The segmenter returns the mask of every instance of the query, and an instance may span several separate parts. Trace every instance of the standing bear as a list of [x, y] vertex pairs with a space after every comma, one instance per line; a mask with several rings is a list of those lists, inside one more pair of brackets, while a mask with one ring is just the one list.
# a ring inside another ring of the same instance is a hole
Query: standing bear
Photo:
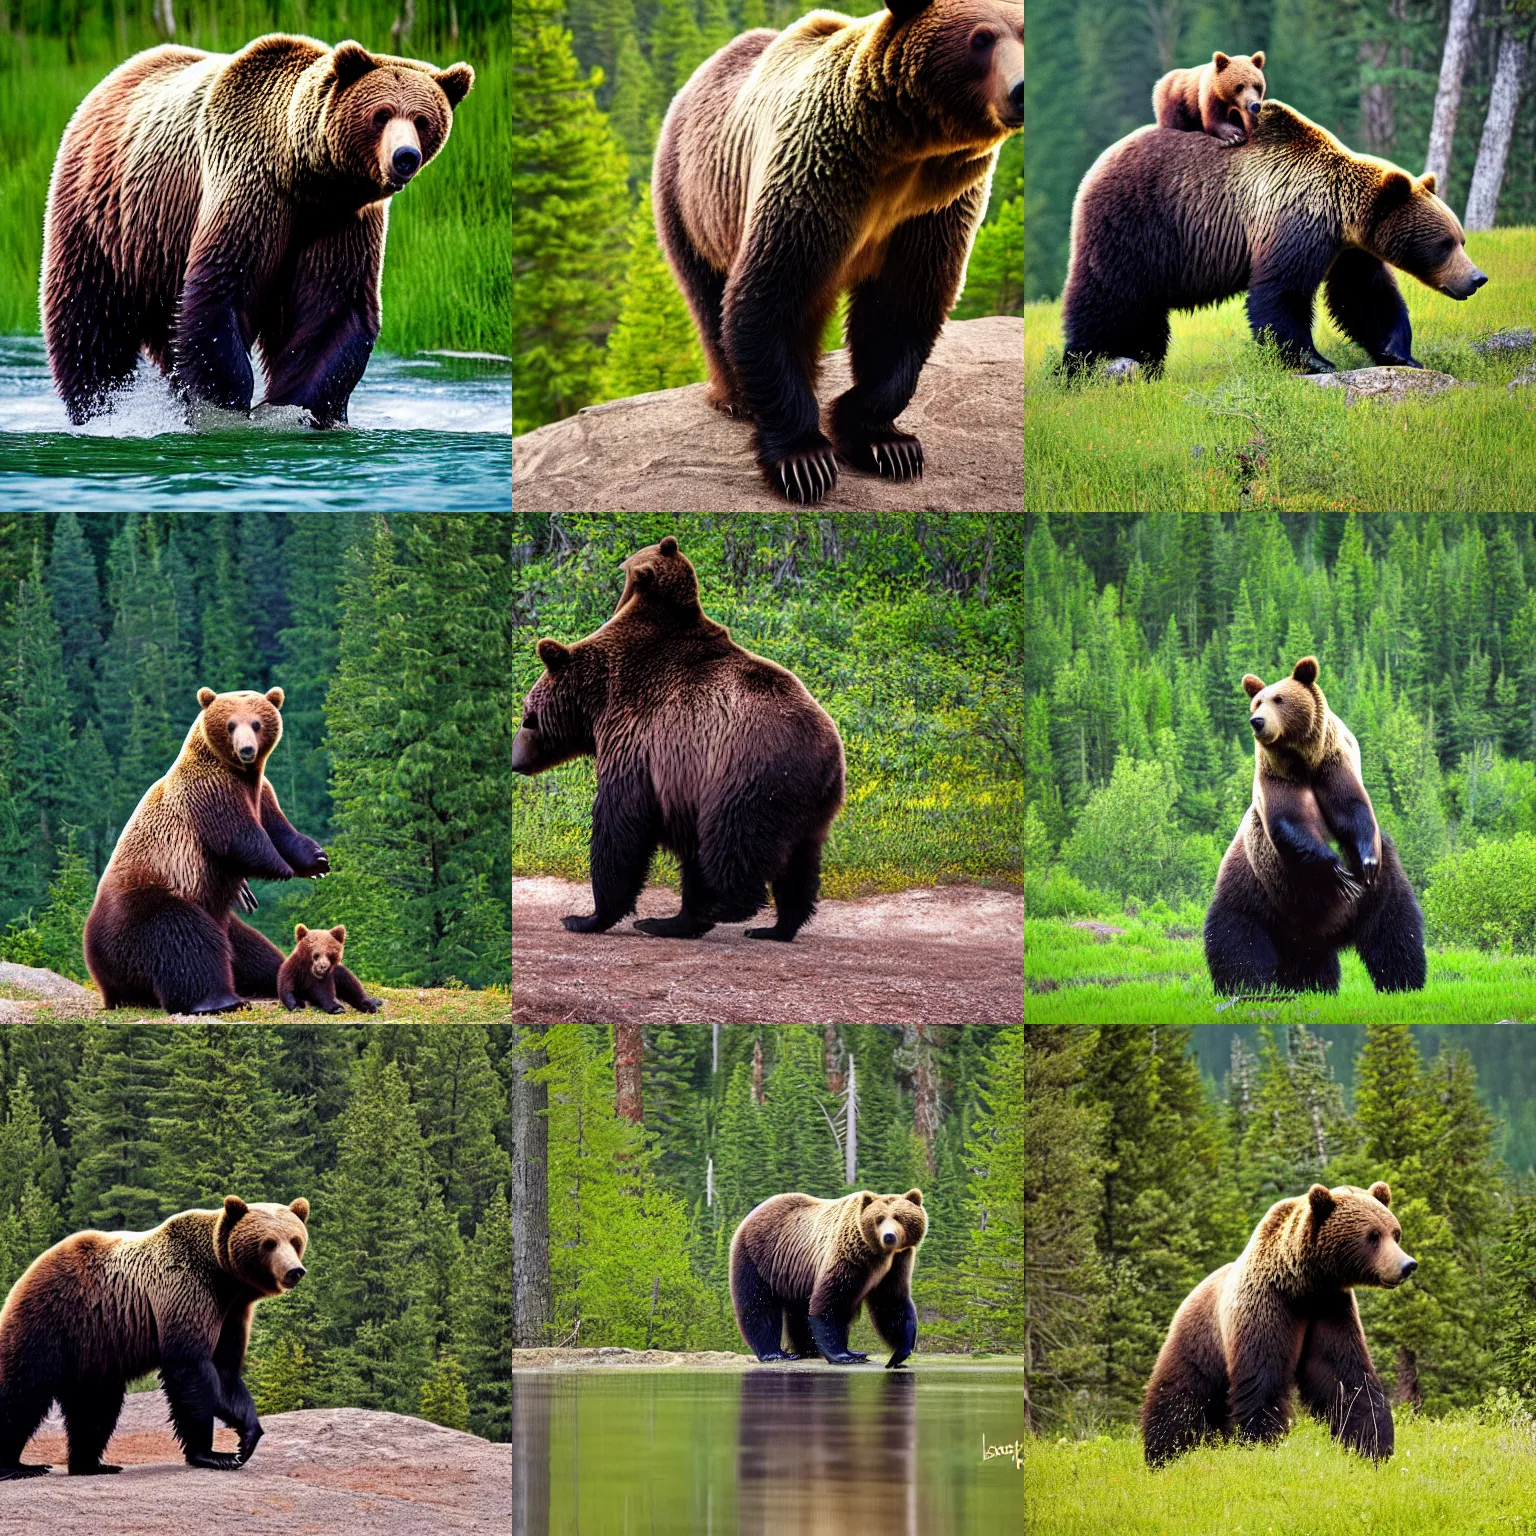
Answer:
[[[878, 1195], [866, 1190], [834, 1201], [792, 1192], [771, 1197], [749, 1212], [734, 1234], [730, 1251], [730, 1286], [738, 1325], [745, 1340], [761, 1361], [822, 1357], [833, 1364], [862, 1363], [868, 1356], [848, 1348], [848, 1332], [866, 1302], [875, 1331], [893, 1349], [886, 1368], [899, 1368], [915, 1348], [917, 1320], [910, 1294], [912, 1267], [928, 1226], [920, 1189], [900, 1195]], [[791, 1350], [781, 1348], [786, 1331]]]
[[283, 953], [263, 935], [231, 915], [248, 879], [277, 880], [328, 874], [328, 856], [320, 844], [296, 831], [283, 815], [263, 766], [281, 737], [283, 689], [217, 694], [205, 687], [197, 695], [200, 710], [170, 771], [146, 791], [122, 832], [99, 884], [84, 930], [84, 957], [106, 1007], [157, 1006], [171, 1012], [202, 1014], [240, 1007], [249, 997], [275, 997]]
[[441, 71], [421, 61], [371, 53], [353, 40], [330, 47], [311, 38], [274, 33], [229, 56], [167, 44], [132, 56], [87, 96], [64, 132], [50, 183], [45, 223], [41, 311], [53, 379], [73, 423], [106, 411], [145, 350], [184, 397], [234, 411], [250, 411], [254, 388], [249, 348], [259, 345], [266, 378], [266, 403], [303, 407], [318, 427], [346, 423], [349, 397], [361, 377], [380, 329], [380, 285], [389, 203], [441, 149], [474, 75], [465, 62]]
[[1362, 777], [1359, 743], [1331, 710], [1317, 683], [1318, 660], [1308, 655], [1297, 662], [1290, 678], [1268, 687], [1252, 673], [1243, 678], [1255, 743], [1253, 800], [1221, 864], [1204, 928], [1205, 953], [1217, 993], [1240, 993], [1265, 989], [1338, 991], [1340, 981], [1339, 947], [1354, 945], [1379, 991], [1419, 990], [1426, 982], [1422, 914], [1390, 838], [1380, 832]]
[[1292, 1391], [1349, 1448], [1378, 1461], [1392, 1456], [1394, 1423], [1364, 1337], [1353, 1289], [1359, 1285], [1394, 1288], [1414, 1273], [1418, 1262], [1400, 1249], [1401, 1226], [1390, 1210], [1391, 1188], [1379, 1181], [1369, 1188], [1312, 1186], [1304, 1196], [1277, 1201], [1263, 1217], [1239, 1258], [1213, 1272], [1180, 1304], [1147, 1386], [1141, 1416], [1145, 1458], [1155, 1468], [1210, 1438], [1227, 1436], [1234, 1428], [1245, 1439], [1273, 1441], [1289, 1428]]
[[[918, 437], [895, 426], [961, 287], [976, 230], [984, 215], [999, 147], [1023, 122], [1022, 6], [1012, 0], [889, 0], [886, 9], [860, 19], [814, 10], [783, 31], [746, 31], [699, 66], [668, 109], [654, 159], [653, 196], [657, 234], [697, 324], [711, 379], [710, 403], [727, 415], [753, 418], [757, 461], [772, 491], [805, 505], [832, 491], [839, 462], [898, 481], [921, 474], [924, 454]], [[848, 294], [846, 335], [855, 383], [831, 407], [832, 440], [822, 433], [815, 388], [822, 333], [840, 294]]]
[[771, 881], [778, 920], [772, 927], [746, 929], [746, 937], [790, 942], [816, 909], [823, 844], [844, 798], [844, 752], [835, 723], [791, 672], [732, 643], [728, 629], [703, 616], [694, 569], [670, 536], [625, 561], [626, 584], [617, 611], [599, 630], [570, 647], [542, 638], [536, 648], [546, 671], [528, 694], [512, 754], [512, 770], [531, 776], [582, 755], [595, 756], [598, 784], [590, 837], [594, 913], [562, 919], [571, 932], [603, 932], [633, 911], [657, 846], [671, 850], [681, 863], [682, 907], [674, 917], [639, 919], [635, 929], [653, 936], [692, 939], [719, 923], [746, 920], [762, 907]]

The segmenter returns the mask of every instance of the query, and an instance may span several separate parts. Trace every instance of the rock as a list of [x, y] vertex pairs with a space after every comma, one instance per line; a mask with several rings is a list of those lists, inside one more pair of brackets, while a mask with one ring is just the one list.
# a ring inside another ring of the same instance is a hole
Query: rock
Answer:
[[1506, 389], [1512, 393], [1516, 388], [1536, 384], [1536, 364], [1533, 364], [1509, 382]]
[[1131, 382], [1139, 376], [1141, 369], [1138, 360], [1127, 357], [1119, 357], [1102, 363], [1101, 372], [1106, 381], [1118, 383]]
[[[710, 512], [782, 511], [793, 506], [769, 490], [752, 457], [750, 423], [725, 418], [706, 404], [706, 385], [700, 384], [607, 402], [513, 439], [513, 500], [516, 511], [617, 511]], [[841, 465], [835, 488], [820, 505], [830, 509], [909, 511], [1023, 510], [1023, 318], [991, 317], [946, 325], [920, 377], [914, 399], [897, 423], [923, 440], [925, 465], [922, 478], [897, 483]], [[851, 382], [846, 350], [826, 355], [817, 394], [824, 410]]]
[[1396, 402], [1411, 393], [1436, 393], [1461, 384], [1454, 376], [1433, 370], [1381, 366], [1319, 374], [1300, 375], [1304, 380], [1323, 388], [1344, 388], [1346, 392], [1345, 405], [1350, 406], [1365, 398], [1383, 398]]
[[1100, 922], [1092, 921], [1081, 921], [1068, 925], [1073, 928], [1091, 931], [1097, 943], [1108, 943], [1113, 936], [1122, 935], [1126, 930]]
[[1473, 350], [1485, 356], [1525, 351], [1536, 345], [1536, 331], [1525, 327], [1502, 330], [1472, 342]]
[[7, 987], [39, 997], [56, 1000], [64, 999], [94, 1004], [99, 1000], [95, 992], [48, 969], [31, 967], [8, 962], [0, 962], [0, 987]]

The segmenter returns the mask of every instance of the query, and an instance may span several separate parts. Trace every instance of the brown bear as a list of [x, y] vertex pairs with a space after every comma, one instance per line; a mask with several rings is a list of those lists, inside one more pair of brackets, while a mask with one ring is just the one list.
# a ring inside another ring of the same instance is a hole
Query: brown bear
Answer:
[[267, 381], [266, 403], [302, 407], [319, 427], [342, 423], [380, 328], [380, 280], [389, 202], [442, 147], [474, 74], [465, 62], [441, 71], [421, 61], [371, 53], [352, 40], [330, 47], [311, 38], [274, 33], [229, 56], [169, 44], [138, 53], [86, 96], [64, 133], [53, 170], [46, 211], [41, 309], [51, 371], [72, 423], [103, 412], [132, 375], [142, 347], [187, 399], [249, 412], [254, 388], [249, 349], [259, 345]]
[[1264, 1215], [1239, 1258], [1213, 1272], [1179, 1305], [1148, 1385], [1140, 1417], [1146, 1461], [1155, 1468], [1211, 1437], [1225, 1437], [1234, 1429], [1244, 1438], [1267, 1441], [1281, 1438], [1289, 1427], [1291, 1393], [1298, 1388], [1302, 1402], [1343, 1444], [1378, 1461], [1390, 1457], [1395, 1442], [1392, 1417], [1369, 1354], [1353, 1292], [1355, 1286], [1397, 1287], [1413, 1273], [1418, 1263], [1400, 1248], [1401, 1226], [1390, 1210], [1391, 1189], [1379, 1181], [1368, 1190], [1313, 1184], [1306, 1195], [1279, 1201]]
[[1265, 93], [1264, 54], [1230, 56], [1216, 50], [1209, 65], [1169, 71], [1155, 83], [1152, 99], [1157, 125], [1180, 131], [1202, 131], [1231, 146], [1249, 139], [1252, 120], [1257, 117]]
[[697, 585], [691, 565], [671, 537], [626, 561], [626, 598], [602, 628], [570, 647], [542, 638], [536, 652], [547, 670], [525, 698], [522, 724], [513, 741], [512, 769], [530, 776], [582, 755], [595, 756], [598, 784], [590, 838], [594, 913], [562, 919], [571, 932], [603, 932], [633, 911], [656, 847], [670, 848], [681, 864], [682, 903], [675, 917], [637, 920], [636, 929], [651, 936], [693, 938], [717, 924], [750, 918], [766, 900], [765, 881], [772, 884], [778, 919], [773, 927], [747, 929], [746, 937], [790, 941], [815, 910], [823, 845], [844, 797], [844, 753], [837, 726], [792, 673], [733, 644], [729, 630], [671, 599]]
[[1433, 174], [1418, 179], [1380, 159], [1356, 154], [1283, 102], [1265, 101], [1249, 143], [1230, 150], [1207, 135], [1144, 126], [1106, 149], [1080, 183], [1073, 209], [1070, 264], [1063, 300], [1066, 370], [1086, 369], [1102, 358], [1133, 357], [1151, 377], [1161, 371], [1169, 343], [1168, 311], [1212, 305], [1247, 289], [1249, 322], [1256, 338], [1272, 337], [1288, 366], [1315, 372], [1334, 368], [1311, 345], [1314, 290], [1325, 281], [1328, 307], [1337, 325], [1379, 364], [1415, 366], [1408, 312], [1386, 262], [1452, 298], [1466, 299], [1488, 279], [1466, 256], [1464, 231], [1453, 213], [1436, 195]]
[[342, 962], [346, 937], [346, 927], [338, 925], [328, 930], [310, 930], [302, 923], [295, 927], [295, 947], [280, 968], [277, 985], [277, 997], [289, 1011], [299, 1010], [307, 1004], [331, 1014], [344, 1013], [343, 1002], [364, 1013], [378, 1012], [382, 1000], [367, 996], [358, 979]]
[[[1012, 0], [889, 0], [887, 9], [860, 19], [814, 10], [781, 32], [748, 30], [700, 65], [669, 107], [655, 153], [653, 195], [657, 233], [698, 327], [711, 378], [711, 403], [727, 414], [755, 419], [757, 460], [772, 490], [798, 503], [814, 502], [831, 491], [841, 461], [898, 481], [922, 473], [922, 443], [895, 426], [961, 287], [976, 228], [984, 215], [998, 148], [1023, 122], [1022, 6]], [[822, 333], [840, 292], [849, 293], [846, 335], [855, 383], [831, 408], [833, 443], [822, 433], [814, 388]]]
[[[865, 1190], [834, 1201], [796, 1193], [776, 1195], [757, 1205], [738, 1226], [730, 1248], [730, 1284], [738, 1327], [760, 1361], [822, 1357], [831, 1364], [862, 1363], [868, 1356], [848, 1349], [848, 1333], [865, 1302], [877, 1333], [893, 1349], [886, 1368], [899, 1368], [915, 1347], [917, 1318], [909, 1292], [913, 1262], [928, 1227], [920, 1189], [900, 1195], [879, 1195]], [[781, 1347], [787, 1332], [790, 1349]]]
[[197, 695], [200, 711], [168, 773], [148, 789], [124, 828], [98, 887], [84, 930], [84, 957], [106, 1007], [157, 1006], [172, 1012], [203, 1014], [242, 1006], [249, 997], [275, 997], [283, 953], [264, 936], [232, 916], [232, 904], [247, 891], [246, 879], [278, 880], [322, 876], [330, 870], [322, 845], [296, 831], [284, 817], [263, 767], [281, 736], [283, 689], [217, 694], [205, 687]]
[[[157, 1368], [170, 1407], [171, 1423], [189, 1466], [232, 1471], [248, 1461], [263, 1433], [253, 1400], [241, 1377], [255, 1302], [293, 1289], [303, 1277], [309, 1202], [250, 1203], [230, 1194], [219, 1210], [190, 1210], [171, 1217], [147, 1233], [82, 1231], [41, 1253], [13, 1285], [0, 1313], [0, 1480], [46, 1474], [48, 1465], [22, 1464], [20, 1454], [55, 1400], [60, 1404], [67, 1432], [70, 1475], [94, 1475], [122, 1470], [100, 1461], [121, 1412], [127, 1382]], [[215, 1417], [239, 1433], [238, 1452], [212, 1450]]]
[[1340, 983], [1339, 946], [1354, 945], [1379, 991], [1422, 990], [1427, 979], [1421, 912], [1391, 840], [1381, 833], [1363, 780], [1358, 742], [1333, 712], [1317, 683], [1317, 658], [1308, 655], [1297, 662], [1290, 678], [1268, 687], [1252, 673], [1243, 678], [1255, 743], [1254, 798], [1222, 862], [1204, 928], [1205, 952], [1217, 993], [1243, 993], [1265, 989], [1338, 991]]

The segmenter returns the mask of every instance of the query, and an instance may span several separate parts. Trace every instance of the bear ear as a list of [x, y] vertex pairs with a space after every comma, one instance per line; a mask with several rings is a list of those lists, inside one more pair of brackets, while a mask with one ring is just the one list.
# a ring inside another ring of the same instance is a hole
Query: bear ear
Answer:
[[1413, 183], [1405, 172], [1393, 168], [1385, 177], [1380, 185], [1373, 208], [1374, 219], [1378, 221], [1410, 201], [1413, 195]]
[[931, 0], [886, 0], [886, 7], [890, 14], [900, 23], [910, 20], [926, 8]]
[[1265, 55], [1262, 50], [1251, 55], [1251, 62], [1255, 68], [1262, 70], [1265, 64]]
[[280, 687], [273, 687], [267, 691], [264, 698], [276, 708], [281, 709], [285, 699], [285, 691]]
[[1319, 1183], [1315, 1183], [1310, 1188], [1307, 1196], [1314, 1219], [1320, 1223], [1333, 1211], [1336, 1203], [1330, 1189]]
[[1232, 60], [1224, 53], [1220, 51], [1213, 52], [1212, 61], [1218, 73], [1226, 69]]
[[224, 1198], [223, 1206], [224, 1212], [232, 1223], [236, 1222], [248, 1213], [248, 1206], [239, 1196], [229, 1195]]
[[378, 61], [359, 43], [354, 40], [347, 40], [336, 45], [332, 54], [332, 65], [339, 88], [344, 88], [379, 66]]
[[903, 1198], [910, 1203], [922, 1207], [922, 1194], [920, 1190], [915, 1188], [908, 1191]]
[[212, 703], [217, 696], [213, 689], [203, 687], [198, 690], [197, 697], [200, 708], [204, 710]]
[[434, 75], [434, 79], [447, 97], [451, 108], [456, 108], [473, 87], [474, 81], [473, 67], [461, 61], [452, 65], [447, 69]]
[[860, 1211], [867, 1209], [870, 1204], [877, 1198], [875, 1194], [866, 1190], [860, 1192]]
[[1315, 682], [1318, 675], [1318, 663], [1316, 657], [1311, 655], [1301, 658], [1295, 665], [1292, 675], [1293, 680], [1306, 686], [1310, 686]]
[[667, 536], [660, 541], [659, 548], [660, 554], [668, 557], [675, 556], [678, 552], [678, 543], [674, 536]]
[[1242, 680], [1242, 685], [1247, 696], [1251, 699], [1265, 687], [1263, 680], [1252, 674], [1245, 674]]
[[1383, 1181], [1377, 1181], [1368, 1189], [1371, 1196], [1384, 1206], [1390, 1208], [1391, 1200], [1391, 1193], [1389, 1185]]
[[344, 925], [337, 925], [330, 930], [331, 936], [336, 939], [339, 943], [344, 943], [346, 938], [346, 929]]
[[1425, 173], [1421, 180], [1421, 185], [1424, 190], [1432, 194], [1436, 192], [1437, 184], [1435, 172], [1431, 171]]
[[309, 931], [305, 925], [301, 923], [296, 925], [295, 932], [295, 936], [296, 940], [302, 940], [307, 936]]
[[298, 1217], [301, 1222], [307, 1222], [310, 1212], [309, 1202], [302, 1196], [290, 1202], [289, 1210]]
[[539, 658], [551, 673], [561, 670], [568, 664], [571, 658], [571, 650], [552, 639], [545, 638], [538, 641], [536, 649]]

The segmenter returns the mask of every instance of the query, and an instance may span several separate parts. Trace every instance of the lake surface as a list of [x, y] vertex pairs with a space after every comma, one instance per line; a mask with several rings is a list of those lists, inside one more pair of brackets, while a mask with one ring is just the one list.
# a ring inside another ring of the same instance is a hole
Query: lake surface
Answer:
[[415, 511], [510, 510], [511, 364], [498, 359], [419, 354], [406, 358], [375, 354], [350, 402], [350, 427], [320, 432], [307, 427], [296, 408], [259, 409], [253, 420], [221, 412], [194, 430], [157, 369], [141, 358], [138, 375], [109, 415], [73, 429], [52, 386], [41, 337], [0, 337], [0, 510], [97, 509], [121, 511], [265, 509]]
[[514, 1536], [637, 1536], [641, 1533], [698, 1533], [702, 1536], [862, 1536], [995, 1536], [1022, 1528], [1023, 1484], [1012, 1457], [983, 1458], [983, 1445], [1013, 1444], [1022, 1438], [1022, 1375], [1017, 1368], [918, 1364], [912, 1371], [888, 1372], [876, 1365], [850, 1368], [761, 1366], [738, 1373], [666, 1368], [513, 1372]]

